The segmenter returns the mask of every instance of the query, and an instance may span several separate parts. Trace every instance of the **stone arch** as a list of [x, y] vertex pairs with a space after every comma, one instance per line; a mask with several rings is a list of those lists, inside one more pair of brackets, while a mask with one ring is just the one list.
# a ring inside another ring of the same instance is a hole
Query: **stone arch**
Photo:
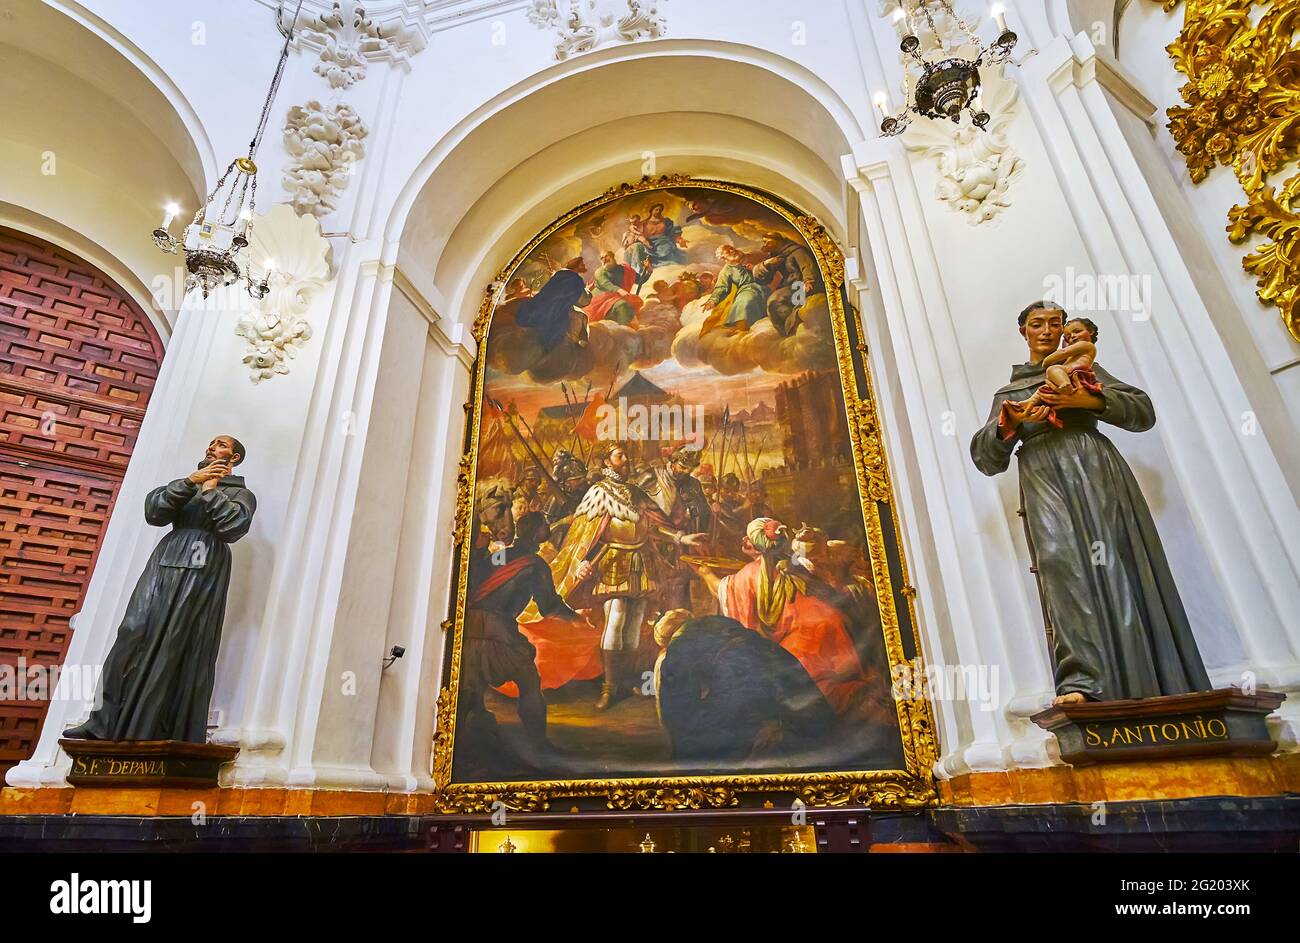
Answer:
[[[396, 788], [428, 788], [435, 702], [438, 696], [450, 566], [446, 537], [453, 513], [462, 416], [459, 407], [468, 397], [468, 331], [488, 283], [524, 244], [571, 208], [644, 174], [644, 151], [655, 153], [654, 175], [677, 173], [733, 181], [775, 194], [817, 216], [839, 242], [848, 242], [856, 232], [856, 195], [844, 181], [841, 160], [868, 132], [827, 83], [797, 63], [753, 47], [697, 41], [665, 41], [611, 47], [562, 63], [499, 95], [462, 121], [431, 150], [401, 191], [385, 229], [386, 257], [395, 258], [397, 271], [385, 322], [373, 415], [383, 415], [384, 434], [367, 438], [353, 516], [360, 524], [351, 537], [335, 633], [372, 632], [374, 648], [402, 644], [419, 671], [386, 680], [371, 718], [370, 770]], [[654, 101], [591, 96], [597, 108], [575, 109], [585, 90], [621, 83], [632, 90], [655, 79]], [[339, 764], [352, 748], [334, 735], [316, 747], [316, 762]], [[376, 568], [374, 547], [398, 531], [401, 540]], [[388, 612], [387, 627], [352, 619], [352, 613]], [[383, 583], [364, 572], [367, 567], [383, 570]]]
[[147, 286], [159, 275], [171, 273], [176, 260], [156, 250], [149, 236], [170, 201], [193, 213], [215, 172], [214, 154], [195, 112], [169, 77], [116, 29], [75, 3], [27, 4], [15, 10], [0, 41], [7, 67], [5, 140], [0, 143], [0, 155], [12, 172], [7, 178], [0, 222], [69, 249], [112, 275], [149, 314], [157, 330], [166, 339], [180, 301], [178, 293], [156, 302]]
[[[1114, 60], [1121, 61], [1122, 38], [1128, 30], [1124, 28], [1126, 17], [1138, 10], [1137, 17], [1143, 20], [1171, 15], [1157, 4], [1146, 0], [1064, 0], [1063, 4], [1050, 14], [1055, 20], [1060, 32], [1068, 36], [1084, 32]], [[1095, 35], [1098, 24], [1104, 29], [1103, 42], [1097, 44]]]
[[1065, 0], [1063, 21], [1059, 25], [1063, 28], [1068, 27], [1071, 34], [1081, 32], [1090, 32], [1096, 23], [1103, 23], [1108, 31], [1114, 31], [1118, 25], [1118, 21], [1129, 0]]
[[[481, 289], [519, 244], [563, 211], [615, 184], [641, 177], [651, 154], [654, 174], [688, 172], [697, 176], [731, 179], [783, 194], [823, 218], [838, 237], [844, 234], [848, 202], [839, 160], [865, 134], [857, 117], [826, 83], [797, 63], [753, 47], [690, 40], [619, 46], [560, 64], [497, 96], [455, 127], [426, 157], [401, 192], [384, 235], [397, 244], [398, 265], [441, 315], [466, 321]], [[653, 100], [603, 100], [598, 111], [579, 107], [586, 91], [611, 85], [644, 89], [654, 80]]]
[[[164, 354], [161, 340], [142, 307], [106, 273], [62, 247], [0, 226], [0, 422], [0, 614], [0, 665], [62, 665], [72, 634], [72, 616], [79, 610]], [[49, 701], [21, 699], [0, 704], [0, 769], [31, 756]]]
[[50, 244], [85, 260], [107, 276], [142, 309], [165, 346], [170, 337], [171, 326], [151, 292], [150, 287], [136, 271], [130, 268], [102, 245], [88, 238], [78, 231], [55, 220], [13, 204], [0, 201], [0, 227], [22, 233]]

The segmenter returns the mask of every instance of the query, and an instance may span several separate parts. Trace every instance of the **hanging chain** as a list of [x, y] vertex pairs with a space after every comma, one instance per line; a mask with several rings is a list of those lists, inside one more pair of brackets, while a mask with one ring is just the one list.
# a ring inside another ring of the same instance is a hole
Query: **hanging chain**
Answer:
[[215, 185], [203, 203], [196, 212], [190, 224], [186, 227], [185, 233], [193, 226], [206, 221], [207, 211], [224, 186], [226, 181], [236, 169], [236, 161], [232, 161]]
[[941, 4], [946, 10], [953, 20], [960, 31], [966, 34], [969, 38], [978, 43], [978, 36], [956, 11], [953, 5], [947, 0], [940, 0]]
[[909, 5], [913, 0], [899, 0], [899, 11], [904, 15], [902, 20], [908, 33], [914, 32], [913, 21], [915, 14], [915, 10], [909, 9]]
[[[303, 3], [298, 0], [287, 32], [282, 26], [282, 5], [277, 11], [277, 27], [285, 37], [276, 68], [246, 157], [236, 158], [225, 170], [178, 240], [164, 230], [153, 234], [155, 242], [164, 252], [174, 253], [184, 249], [188, 273], [185, 282], [186, 292], [200, 286], [206, 299], [213, 288], [229, 285], [242, 279], [250, 296], [256, 300], [264, 297], [269, 289], [269, 271], [259, 281], [253, 277], [251, 262], [241, 251], [249, 246], [248, 236], [252, 229], [257, 187], [257, 170], [254, 159], [269, 120], [270, 112], [280, 86]], [[236, 175], [213, 223], [219, 227], [238, 226], [241, 213], [246, 212], [247, 225], [237, 232], [228, 248], [204, 247], [192, 249], [188, 244], [189, 234], [195, 226], [208, 223], [208, 215], [232, 174]]]
[[939, 33], [930, 8], [930, 4], [929, 0], [922, 0], [921, 8], [931, 32], [938, 41]]
[[937, 3], [942, 10], [951, 18], [958, 30], [977, 46], [981, 45], [978, 35], [964, 20], [957, 12], [950, 0], [920, 0], [920, 8], [940, 50], [949, 48], [940, 35], [931, 10], [931, 3]]
[[303, 2], [303, 0], [298, 0], [294, 15], [289, 28], [285, 35], [285, 41], [281, 51], [279, 59], [259, 120], [255, 134], [249, 145], [249, 156], [250, 160], [254, 158], [269, 118], [270, 111], [280, 85]]

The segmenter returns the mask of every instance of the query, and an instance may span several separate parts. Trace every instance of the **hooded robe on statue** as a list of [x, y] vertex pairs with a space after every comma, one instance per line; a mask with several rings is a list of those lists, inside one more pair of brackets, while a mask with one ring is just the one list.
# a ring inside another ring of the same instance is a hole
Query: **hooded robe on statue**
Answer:
[[[1104, 408], [1098, 413], [1083, 409], [1059, 409], [1060, 429], [1048, 423], [1026, 422], [1011, 430], [1003, 420], [1003, 403], [1028, 399], [1046, 380], [1042, 364], [1026, 363], [1013, 367], [1011, 381], [996, 392], [988, 422], [971, 440], [971, 455], [979, 471], [990, 476], [1006, 471], [1016, 446], [1025, 519], [1032, 542], [1040, 583], [1055, 637], [1056, 693], [1078, 692], [1093, 700], [1140, 698], [1210, 690], [1210, 685], [1149, 508], [1129, 467], [1112, 442], [1096, 428], [1099, 420], [1136, 433], [1150, 429], [1156, 421], [1151, 403], [1144, 391], [1122, 382], [1094, 364]], [[1105, 553], [1104, 565], [1097, 565], [1097, 549]]]
[[213, 490], [205, 492], [183, 477], [150, 492], [145, 501], [145, 519], [150, 526], [173, 526], [155, 548], [131, 596], [124, 617], [103, 668], [102, 704], [77, 731], [84, 738], [119, 741], [168, 740], [204, 743], [231, 570], [232, 554], [228, 546], [249, 531], [257, 503], [241, 476], [226, 475]]

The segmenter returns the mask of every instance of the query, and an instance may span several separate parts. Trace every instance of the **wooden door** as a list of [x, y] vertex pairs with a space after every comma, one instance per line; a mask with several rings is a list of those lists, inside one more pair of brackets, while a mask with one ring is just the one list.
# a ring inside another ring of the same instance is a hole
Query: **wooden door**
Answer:
[[[164, 349], [144, 311], [99, 270], [66, 251], [28, 235], [0, 228], [0, 666], [62, 665], [72, 633], [70, 619], [78, 610], [155, 381]], [[0, 772], [31, 755], [45, 714], [46, 700], [0, 699]]]

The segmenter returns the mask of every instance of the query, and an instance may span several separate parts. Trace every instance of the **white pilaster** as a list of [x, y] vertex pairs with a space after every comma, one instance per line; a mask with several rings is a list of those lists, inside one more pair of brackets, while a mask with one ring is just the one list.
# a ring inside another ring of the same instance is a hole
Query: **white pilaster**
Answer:
[[374, 734], [373, 767], [386, 776], [389, 788], [404, 791], [432, 789], [431, 753], [437, 695], [440, 688], [452, 576], [452, 536], [456, 489], [448, 484], [455, 481], [460, 455], [473, 359], [473, 343], [464, 324], [444, 322], [398, 271], [393, 303], [411, 304], [427, 318], [428, 339], [424, 349], [403, 522], [394, 579], [386, 645], [404, 645], [407, 654], [383, 675]]
[[[1005, 711], [1012, 697], [1040, 694], [1044, 699], [1052, 688], [1045, 656], [1023, 641], [1036, 635], [1036, 616], [1019, 573], [992, 562], [990, 548], [1003, 559], [1016, 558], [1009, 523], [972, 494], [971, 483], [977, 473], [970, 464], [967, 437], [957, 434], [984, 424], [984, 411], [974, 400], [952, 326], [952, 312], [942, 287], [938, 264], [906, 159], [886, 141], [860, 143], [845, 161], [845, 173], [860, 196], [894, 356], [893, 364], [873, 363], [873, 371], [896, 370], [905, 401], [920, 479], [919, 505], [904, 509], [907, 520], [927, 523], [939, 564], [930, 584], [917, 586], [932, 614], [947, 614], [921, 626], [929, 663], [939, 668], [984, 667], [998, 678], [997, 710], [984, 709], [971, 698], [937, 702], [943, 725], [937, 774], [944, 777], [977, 770], [1003, 769], [1012, 764], [1047, 765], [1041, 733], [1023, 726], [1016, 730]], [[891, 446], [891, 461], [901, 463], [896, 446]]]
[[[349, 245], [337, 263], [338, 279], [327, 328], [321, 339], [321, 359], [304, 423], [305, 434], [295, 463], [278, 563], [272, 575], [263, 622], [277, 629], [262, 635], [254, 657], [249, 660], [248, 694], [238, 726], [223, 732], [223, 739], [240, 744], [242, 752], [228, 778], [232, 785], [287, 785], [292, 767], [310, 767], [314, 731], [329, 660], [334, 621], [369, 423], [387, 311], [389, 284], [379, 276], [378, 244], [371, 242]], [[333, 784], [353, 788], [379, 787], [380, 782], [371, 772], [340, 770]]]

